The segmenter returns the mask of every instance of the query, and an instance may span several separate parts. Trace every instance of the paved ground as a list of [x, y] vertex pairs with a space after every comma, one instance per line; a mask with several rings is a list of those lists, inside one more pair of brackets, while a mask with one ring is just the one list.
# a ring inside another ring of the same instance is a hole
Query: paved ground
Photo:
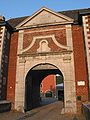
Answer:
[[82, 116], [84, 115], [72, 115], [68, 114], [70, 115], [65, 115], [61, 114], [61, 109], [63, 105], [61, 101], [58, 101], [52, 100], [51, 104], [48, 103], [51, 103], [46, 100], [44, 100], [45, 106], [42, 106], [38, 108], [32, 110], [24, 114], [22, 113], [16, 112], [12, 112], [14, 111], [4, 113], [0, 113], [0, 120], [84, 120], [86, 119]]

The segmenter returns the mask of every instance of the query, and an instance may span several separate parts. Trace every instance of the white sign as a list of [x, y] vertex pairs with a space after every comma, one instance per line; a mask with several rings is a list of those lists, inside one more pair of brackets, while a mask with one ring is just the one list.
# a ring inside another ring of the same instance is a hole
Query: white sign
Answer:
[[84, 86], [85, 85], [85, 81], [78, 81], [78, 86]]

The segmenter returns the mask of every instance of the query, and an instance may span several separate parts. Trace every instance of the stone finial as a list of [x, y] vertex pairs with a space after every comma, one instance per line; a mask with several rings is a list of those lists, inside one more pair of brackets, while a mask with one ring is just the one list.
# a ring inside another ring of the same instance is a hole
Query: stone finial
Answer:
[[0, 16], [0, 21], [5, 21], [5, 17], [4, 16]]

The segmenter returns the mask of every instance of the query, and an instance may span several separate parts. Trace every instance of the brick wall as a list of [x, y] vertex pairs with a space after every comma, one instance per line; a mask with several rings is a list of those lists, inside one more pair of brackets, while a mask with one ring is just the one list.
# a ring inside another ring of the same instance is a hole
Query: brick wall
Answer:
[[10, 34], [8, 30], [6, 28], [5, 31], [2, 47], [2, 55], [1, 66], [2, 74], [1, 72], [2, 76], [1, 75], [2, 83], [2, 99], [6, 100], [4, 99], [6, 99], [7, 89], [7, 83], [8, 69], [8, 58], [9, 54], [10, 40]]
[[[6, 99], [7, 89], [7, 80], [8, 66], [8, 58], [9, 48], [9, 44], [10, 34], [8, 29], [5, 25], [4, 27], [3, 24], [2, 25], [0, 28], [0, 100], [5, 100]], [[2, 18], [0, 22], [2, 21], [2, 23], [4, 22], [2, 17], [0, 18]]]
[[[84, 43], [83, 32], [82, 27], [77, 25], [75, 25], [72, 27], [73, 33], [72, 31], [73, 35], [73, 40], [74, 54], [75, 68], [75, 72], [76, 88], [77, 104], [78, 110], [80, 110], [81, 103], [84, 102], [88, 101], [88, 86], [87, 71], [86, 65], [85, 52]], [[80, 81], [84, 81], [85, 83], [85, 85], [80, 85], [79, 87], [78, 82]]]
[[[88, 101], [88, 85], [87, 72], [86, 68], [85, 51], [84, 44], [83, 31], [81, 26], [77, 25], [73, 25], [72, 28], [73, 43], [74, 51], [75, 70], [76, 90], [77, 102], [78, 112], [80, 109], [81, 103], [84, 102]], [[11, 37], [10, 49], [9, 58], [8, 76], [7, 94], [7, 99], [11, 101], [13, 104], [15, 101], [15, 89], [16, 75], [16, 71], [17, 55], [18, 37], [18, 32], [14, 32]], [[23, 48], [25, 48], [29, 46], [32, 41], [33, 36], [42, 36], [54, 34], [58, 42], [64, 45], [66, 45], [66, 31], [65, 26], [61, 26], [62, 29], [57, 30], [53, 30], [53, 28], [56, 29], [60, 28], [60, 26], [54, 26], [52, 27], [46, 27], [35, 29], [36, 28], [25, 30], [24, 31], [24, 36], [23, 41], [24, 39]], [[52, 52], [55, 51], [55, 52], [58, 51], [62, 50], [56, 47], [54, 43], [53, 43], [51, 38], [47, 38], [47, 39], [49, 42], [49, 47], [51, 48]], [[39, 46], [39, 43], [41, 39], [37, 40], [30, 50], [27, 51], [28, 54], [28, 52], [30, 53], [34, 52], [35, 53]], [[85, 82], [85, 86], [79, 86], [78, 83], [79, 81], [83, 81]]]
[[[58, 42], [59, 43], [63, 45], [64, 45], [68, 44], [66, 42], [66, 29], [64, 25], [60, 25], [62, 26], [55, 26], [51, 27], [51, 26], [39, 28], [37, 29], [33, 28], [29, 30], [24, 30], [23, 47], [24, 49], [28, 47], [31, 43], [33, 39], [33, 37], [38, 36], [36, 37], [41, 36], [55, 35], [55, 37]], [[53, 38], [45, 38], [48, 42], [48, 46], [51, 48], [51, 52], [55, 52], [53, 51], [57, 52], [62, 50], [62, 48], [61, 48], [56, 45], [55, 44], [52, 39]], [[44, 38], [42, 39], [37, 39], [35, 43], [31, 48], [31, 49], [26, 52], [29, 53], [34, 53], [38, 51], [36, 50], [40, 47], [39, 46], [40, 41], [44, 39]]]
[[17, 57], [17, 53], [18, 39], [18, 32], [14, 32], [11, 37], [10, 48], [9, 58], [8, 73], [8, 77], [7, 92], [7, 99], [11, 101], [13, 104], [15, 100], [15, 89], [16, 75], [16, 69]]
[[51, 92], [55, 93], [56, 87], [56, 80], [54, 75], [48, 75], [48, 76], [44, 78], [41, 84], [42, 84], [41, 91], [42, 89], [42, 93], [46, 93], [48, 91], [53, 91]]

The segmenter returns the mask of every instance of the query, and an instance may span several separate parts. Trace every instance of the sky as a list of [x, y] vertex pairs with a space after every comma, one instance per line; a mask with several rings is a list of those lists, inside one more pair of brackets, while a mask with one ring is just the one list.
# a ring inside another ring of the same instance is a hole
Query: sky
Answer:
[[0, 15], [4, 16], [6, 19], [7, 20], [11, 18], [14, 18], [26, 16], [31, 16], [33, 14], [42, 7], [43, 7], [43, 6], [48, 8], [52, 10], [57, 12], [61, 11], [72, 10], [77, 9], [90, 8], [90, 0], [1, 0], [0, 3]]

